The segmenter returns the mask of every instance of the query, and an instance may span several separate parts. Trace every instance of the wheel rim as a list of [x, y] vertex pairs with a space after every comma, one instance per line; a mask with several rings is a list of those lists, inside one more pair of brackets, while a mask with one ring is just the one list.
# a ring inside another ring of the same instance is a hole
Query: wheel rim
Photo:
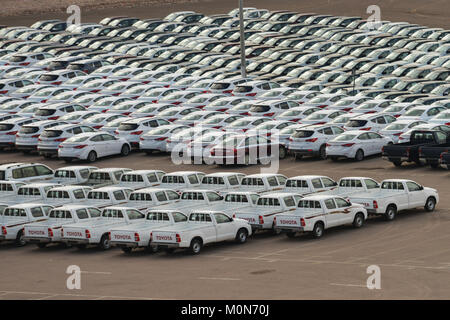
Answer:
[[316, 234], [317, 236], [321, 236], [322, 234], [322, 229], [319, 225], [316, 229]]
[[124, 146], [122, 152], [123, 155], [128, 155], [129, 151], [127, 146]]
[[94, 153], [90, 153], [89, 159], [91, 162], [95, 161], [95, 157], [96, 158]]
[[245, 232], [241, 232], [240, 237], [239, 237], [241, 242], [244, 242], [246, 240], [246, 236]]
[[361, 151], [358, 151], [357, 154], [357, 160], [362, 160], [363, 159], [363, 155]]
[[196, 254], [197, 253], [200, 251], [200, 244], [197, 242], [193, 244], [193, 250]]
[[362, 225], [362, 220], [360, 216], [358, 216], [356, 220], [356, 224], [359, 226]]
[[395, 214], [393, 209], [391, 207], [388, 211], [388, 214], [389, 218], [392, 218]]
[[106, 238], [103, 242], [103, 247], [107, 249], [108, 247], [109, 249], [109, 240], [107, 239]]
[[427, 208], [430, 210], [434, 209], [434, 201], [431, 199], [429, 199], [427, 203]]
[[320, 157], [323, 159], [327, 158], [326, 157], [326, 152], [324, 147], [321, 147], [320, 152]]

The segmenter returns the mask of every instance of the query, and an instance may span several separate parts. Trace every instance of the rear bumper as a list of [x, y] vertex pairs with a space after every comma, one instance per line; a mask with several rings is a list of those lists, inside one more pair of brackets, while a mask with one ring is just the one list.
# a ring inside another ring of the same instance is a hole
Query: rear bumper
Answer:
[[76, 245], [79, 244], [89, 244], [89, 240], [87, 239], [79, 239], [67, 238], [63, 238], [62, 241], [63, 242]]
[[58, 149], [43, 148], [39, 148], [38, 146], [37, 150], [38, 150], [40, 155], [57, 155], [58, 153]]
[[132, 242], [114, 241], [110, 241], [111, 245], [119, 247], [137, 248], [139, 247], [139, 244], [136, 242]]
[[41, 237], [43, 238], [35, 237], [24, 237], [24, 240], [29, 243], [50, 243], [52, 241], [51, 238], [47, 237]]
[[29, 145], [17, 144], [16, 142], [16, 146], [15, 144], [17, 150], [36, 150], [37, 148], [37, 146], [35, 145]]
[[304, 228], [302, 227], [291, 227], [285, 226], [287, 227], [281, 226], [279, 227], [275, 227], [275, 230], [283, 232], [303, 232], [304, 230]]
[[151, 242], [151, 246], [158, 246], [160, 248], [180, 248], [180, 244], [178, 243], [173, 243], [157, 242]]
[[305, 156], [315, 156], [319, 155], [319, 150], [305, 149], [294, 149], [290, 148], [288, 149], [289, 153], [294, 154]]

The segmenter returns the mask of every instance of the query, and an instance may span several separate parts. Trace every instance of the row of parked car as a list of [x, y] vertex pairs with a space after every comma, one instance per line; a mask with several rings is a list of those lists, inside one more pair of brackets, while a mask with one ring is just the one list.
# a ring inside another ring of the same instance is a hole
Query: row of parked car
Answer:
[[322, 237], [324, 230], [332, 227], [351, 224], [358, 228], [363, 225], [369, 214], [384, 216], [386, 220], [393, 220], [398, 212], [421, 207], [428, 211], [433, 211], [440, 200], [437, 190], [423, 186], [414, 181], [401, 179], [388, 179], [380, 183], [369, 177], [343, 177], [337, 182], [327, 176], [305, 175], [288, 178], [280, 174], [258, 174], [246, 175], [236, 172], [220, 172], [209, 174], [192, 171], [166, 173], [158, 170], [133, 170], [126, 168], [98, 168], [90, 166], [69, 166], [53, 170], [42, 164], [30, 163], [13, 163], [0, 165], [0, 172], [3, 176], [0, 182], [0, 241], [14, 241], [19, 246], [35, 242], [41, 249], [52, 243], [64, 244], [69, 247], [73, 245], [81, 249], [94, 245], [106, 250], [114, 245], [129, 253], [135, 248], [144, 248], [152, 252], [162, 249], [171, 252], [178, 248], [187, 248], [194, 254], [198, 254], [204, 245], [227, 240], [235, 240], [242, 244], [255, 232], [265, 231], [277, 234], [283, 232], [289, 237], [294, 237], [299, 233], [308, 233], [317, 238]]
[[[357, 160], [395, 148], [395, 144], [409, 142], [413, 130], [440, 132], [447, 135], [450, 131], [450, 69], [450, 31], [402, 22], [383, 21], [374, 24], [359, 17], [347, 17], [245, 8], [245, 38], [248, 76], [244, 80], [240, 74], [240, 37], [235, 9], [227, 14], [207, 16], [191, 11], [175, 12], [162, 19], [141, 19], [126, 17], [105, 18], [101, 22], [67, 26], [65, 22], [56, 20], [39, 21], [28, 27], [6, 27], [0, 30], [0, 147], [39, 152], [46, 157], [57, 156], [68, 161], [76, 159], [95, 161], [100, 157], [116, 154], [127, 155], [134, 149], [149, 153], [159, 151], [179, 154], [200, 163], [216, 164], [236, 163], [249, 164], [291, 154], [297, 158], [313, 156], [335, 160], [343, 157]], [[402, 156], [398, 159], [386, 154], [396, 165], [405, 160], [423, 164], [419, 158]], [[446, 165], [447, 154], [443, 155], [438, 162]]]

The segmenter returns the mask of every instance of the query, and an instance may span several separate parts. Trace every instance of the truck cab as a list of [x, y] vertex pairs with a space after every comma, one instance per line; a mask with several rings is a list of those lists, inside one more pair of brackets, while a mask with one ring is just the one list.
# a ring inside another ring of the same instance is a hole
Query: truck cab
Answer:
[[133, 207], [145, 212], [151, 208], [163, 206], [167, 204], [176, 203], [180, 201], [180, 195], [176, 192], [174, 190], [154, 187], [150, 187], [133, 191], [129, 196], [129, 201], [125, 206], [129, 207]]
[[89, 186], [94, 188], [98, 188], [106, 186], [119, 184], [122, 175], [127, 172], [132, 171], [131, 169], [125, 168], [101, 168], [103, 169], [98, 169], [91, 172], [86, 182], [80, 184], [82, 185]]
[[233, 190], [236, 190], [240, 188], [240, 184], [245, 175], [241, 173], [229, 172], [218, 172], [216, 173], [208, 174], [203, 177], [200, 184], [199, 189], [205, 189], [212, 190], [223, 194]]
[[95, 207], [102, 208], [109, 206], [116, 205], [127, 205], [128, 201], [130, 195], [133, 190], [128, 188], [108, 186], [107, 187], [103, 187], [89, 191], [87, 195], [86, 200], [84, 203]]
[[155, 170], [133, 170], [125, 173], [121, 176], [120, 181], [118, 185], [122, 187], [125, 187], [133, 189], [138, 189], [157, 186], [160, 185], [162, 178], [165, 174], [165, 171]]
[[297, 176], [287, 179], [285, 187], [283, 192], [292, 193], [296, 193], [302, 195], [318, 192], [322, 192], [335, 189], [338, 184], [334, 180], [330, 178], [325, 176], [307, 175]]
[[59, 184], [49, 183], [31, 183], [22, 186], [18, 188], [17, 195], [2, 199], [2, 202], [6, 203], [11, 205], [16, 204], [32, 202], [42, 202], [46, 199], [46, 195], [48, 191], [56, 187], [60, 186]]
[[98, 170], [98, 168], [93, 166], [66, 166], [68, 167], [63, 167], [55, 170], [53, 179], [49, 181], [63, 185], [78, 184], [87, 182], [89, 178], [90, 173], [95, 170]]
[[240, 186], [240, 190], [250, 192], [255, 192], [260, 193], [267, 192], [271, 192], [283, 189], [287, 180], [286, 176], [279, 174], [254, 174], [252, 175], [248, 175], [242, 179]]
[[205, 175], [203, 172], [191, 171], [181, 171], [177, 172], [168, 173], [162, 177], [161, 187], [173, 189], [177, 191], [177, 192], [181, 192], [182, 190], [200, 186], [202, 180]]

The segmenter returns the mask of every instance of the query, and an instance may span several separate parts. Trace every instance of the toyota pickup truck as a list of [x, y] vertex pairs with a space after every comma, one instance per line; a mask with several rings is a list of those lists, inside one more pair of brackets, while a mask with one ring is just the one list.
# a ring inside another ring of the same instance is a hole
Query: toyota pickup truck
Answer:
[[125, 226], [130, 224], [142, 222], [146, 215], [136, 209], [117, 206], [112, 206], [103, 209], [102, 212], [101, 217], [95, 220], [71, 224], [64, 226], [62, 234], [62, 241], [70, 245], [74, 245], [83, 250], [87, 245], [95, 245], [104, 250], [110, 249], [109, 232], [115, 228]]
[[24, 231], [23, 233], [24, 226], [30, 223], [43, 221], [48, 219], [48, 213], [53, 207], [45, 204], [37, 203], [26, 203], [24, 204], [19, 204], [10, 206], [4, 209], [3, 213], [0, 216], [0, 228], [1, 226], [0, 242], [7, 241], [14, 241], [18, 247], [26, 244], [24, 237]]
[[272, 193], [270, 194], [265, 194], [259, 198], [255, 207], [245, 209], [241, 210], [237, 210], [233, 217], [239, 218], [248, 221], [252, 228], [254, 233], [258, 230], [270, 230], [277, 235], [280, 232], [273, 228], [273, 219], [276, 214], [286, 213], [295, 210], [301, 197], [298, 193]]
[[127, 172], [132, 171], [131, 169], [125, 168], [104, 168], [95, 170], [90, 173], [87, 181], [78, 185], [89, 186], [95, 188], [119, 184], [122, 175]]
[[325, 176], [307, 175], [297, 176], [287, 179], [286, 184], [282, 192], [291, 193], [296, 193], [302, 195], [310, 194], [317, 192], [322, 192], [335, 189], [337, 185], [335, 181], [330, 178]]
[[403, 162], [414, 162], [420, 165], [419, 152], [419, 148], [445, 144], [450, 142], [449, 137], [444, 132], [435, 130], [416, 130], [411, 133], [411, 137], [409, 142], [404, 143], [387, 145], [382, 148], [382, 158], [394, 163], [395, 166], [401, 166]]
[[112, 229], [110, 232], [110, 237], [111, 245], [120, 247], [125, 253], [130, 253], [135, 248], [144, 248], [152, 253], [157, 250], [157, 246], [151, 246], [150, 239], [150, 233], [157, 229], [164, 227], [170, 226], [177, 223], [182, 223], [187, 221], [188, 217], [180, 211], [174, 210], [151, 210], [147, 212], [145, 220], [141, 221], [141, 222]]
[[439, 198], [437, 190], [423, 186], [411, 180], [397, 179], [382, 180], [380, 191], [366, 195], [359, 194], [349, 197], [351, 202], [360, 203], [366, 208], [369, 214], [384, 216], [386, 220], [393, 220], [398, 212], [400, 211], [422, 207], [427, 211], [433, 211], [439, 201]]
[[165, 174], [165, 171], [155, 170], [133, 170], [123, 174], [120, 179], [118, 186], [125, 187], [136, 190], [136, 189], [140, 189], [148, 187], [152, 187], [160, 185], [162, 178]]
[[442, 153], [448, 153], [450, 149], [450, 142], [447, 143], [429, 146], [425, 146], [419, 147], [419, 160], [422, 165], [429, 165], [433, 168], [435, 168], [439, 167], [440, 163], [440, 157]]
[[216, 211], [195, 211], [190, 214], [188, 222], [174, 224], [171, 226], [159, 228], [151, 232], [151, 245], [165, 249], [169, 253], [178, 248], [188, 249], [193, 254], [199, 254], [205, 245], [229, 240], [234, 240], [239, 243], [245, 243], [247, 239], [252, 233], [252, 229], [246, 220], [232, 218], [222, 212]]
[[128, 207], [132, 207], [137, 209], [145, 213], [148, 210], [155, 207], [159, 207], [167, 204], [179, 202], [180, 200], [180, 195], [176, 192], [174, 190], [154, 187], [145, 188], [134, 191], [129, 195], [129, 199], [128, 203], [124, 206]]
[[240, 191], [255, 192], [259, 193], [279, 191], [284, 189], [287, 178], [286, 176], [279, 174], [254, 174], [252, 175], [248, 175], [242, 179], [240, 187]]
[[45, 197], [43, 202], [56, 207], [69, 204], [73, 204], [82, 203], [86, 201], [87, 195], [92, 189], [91, 187], [79, 186], [61, 186], [59, 187], [55, 187], [47, 191], [46, 197]]
[[241, 173], [229, 172], [218, 172], [216, 173], [208, 174], [203, 177], [200, 184], [199, 188], [206, 190], [206, 189], [218, 192], [219, 194], [223, 195], [231, 191], [235, 191], [240, 188], [240, 184], [245, 175]]
[[54, 173], [54, 178], [49, 181], [50, 182], [59, 184], [64, 185], [71, 185], [85, 183], [88, 181], [90, 173], [95, 170], [98, 170], [98, 168], [93, 166], [68, 166], [57, 169]]
[[12, 205], [16, 204], [25, 203], [36, 202], [40, 203], [45, 201], [47, 192], [53, 188], [61, 186], [59, 184], [49, 183], [32, 183], [19, 187], [17, 195], [2, 199], [1, 202]]
[[83, 204], [93, 206], [99, 208], [104, 208], [110, 206], [127, 205], [128, 201], [130, 195], [133, 190], [128, 188], [109, 186], [103, 187], [89, 191], [85, 201], [83, 201]]
[[50, 243], [61, 243], [62, 237], [62, 231], [64, 226], [70, 224], [87, 221], [100, 218], [101, 210], [94, 207], [82, 205], [65, 205], [51, 210], [48, 216], [48, 220], [29, 224], [24, 226], [24, 240], [28, 243], [35, 243], [40, 248], [44, 248]]
[[7, 199], [11, 197], [13, 197], [17, 195], [18, 189], [26, 184], [25, 182], [13, 181], [0, 180], [0, 201], [3, 199]]
[[445, 152], [440, 155], [440, 159], [439, 162], [442, 167], [448, 170], [449, 168], [450, 170], [450, 154], [449, 152]]
[[352, 203], [340, 197], [320, 194], [307, 196], [301, 199], [298, 204], [297, 209], [289, 213], [279, 214], [274, 217], [274, 221], [275, 229], [281, 232], [285, 232], [288, 237], [293, 237], [298, 233], [310, 233], [316, 238], [320, 238], [323, 234], [325, 229], [343, 225], [352, 224], [357, 228], [363, 226], [364, 222], [367, 218], [367, 211], [363, 205]]

